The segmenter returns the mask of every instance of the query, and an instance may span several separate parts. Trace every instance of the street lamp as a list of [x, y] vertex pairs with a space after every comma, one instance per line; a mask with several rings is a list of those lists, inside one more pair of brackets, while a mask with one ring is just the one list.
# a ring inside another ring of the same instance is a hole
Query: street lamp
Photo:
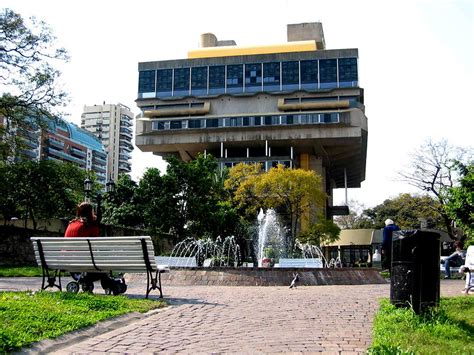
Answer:
[[92, 191], [92, 186], [93, 182], [87, 177], [84, 181], [84, 186], [85, 200], [86, 202], [90, 202], [90, 195]]
[[113, 192], [115, 189], [115, 184], [114, 182], [110, 177], [106, 184], [106, 193]]

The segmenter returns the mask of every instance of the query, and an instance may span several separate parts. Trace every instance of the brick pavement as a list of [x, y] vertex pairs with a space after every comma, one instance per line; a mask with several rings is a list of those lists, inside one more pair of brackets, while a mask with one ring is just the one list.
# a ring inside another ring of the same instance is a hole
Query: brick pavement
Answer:
[[[71, 343], [55, 352], [60, 354], [71, 353], [87, 354], [92, 353], [279, 353], [297, 353], [320, 352], [339, 354], [364, 353], [371, 340], [372, 321], [381, 297], [389, 297], [389, 285], [378, 285], [324, 286], [300, 287], [293, 291], [285, 287], [216, 287], [194, 286], [168, 286], [164, 288], [164, 296], [172, 305], [117, 329], [89, 338], [84, 341]], [[442, 281], [442, 296], [457, 295], [462, 287], [462, 281]], [[131, 284], [128, 294], [143, 295], [143, 284]], [[4, 283], [0, 280], [0, 289], [9, 288]]]

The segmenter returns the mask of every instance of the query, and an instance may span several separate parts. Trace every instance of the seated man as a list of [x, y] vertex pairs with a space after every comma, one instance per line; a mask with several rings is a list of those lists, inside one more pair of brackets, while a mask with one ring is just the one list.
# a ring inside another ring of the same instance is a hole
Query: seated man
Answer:
[[444, 263], [445, 269], [445, 279], [450, 279], [451, 277], [451, 272], [450, 268], [453, 267], [458, 267], [464, 264], [465, 254], [466, 253], [462, 248], [462, 243], [458, 241], [454, 242], [455, 250], [449, 257], [445, 259]]

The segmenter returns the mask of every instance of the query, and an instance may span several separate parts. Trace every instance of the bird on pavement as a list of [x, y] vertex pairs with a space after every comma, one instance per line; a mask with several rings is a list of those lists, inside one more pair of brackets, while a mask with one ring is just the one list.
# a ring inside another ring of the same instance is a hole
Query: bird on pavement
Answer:
[[289, 287], [290, 289], [294, 288], [296, 289], [297, 284], [299, 281], [299, 277], [298, 273], [294, 273], [296, 274], [293, 274], [293, 279]]

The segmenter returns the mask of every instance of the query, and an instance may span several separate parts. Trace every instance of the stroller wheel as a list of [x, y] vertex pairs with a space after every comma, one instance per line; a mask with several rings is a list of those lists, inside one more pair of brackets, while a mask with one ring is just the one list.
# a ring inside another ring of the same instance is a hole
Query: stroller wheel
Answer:
[[117, 295], [125, 293], [127, 290], [127, 286], [123, 280], [122, 282], [118, 283], [114, 286], [113, 293], [115, 295]]
[[72, 293], [73, 293], [77, 294], [79, 290], [79, 283], [75, 281], [72, 281], [68, 283], [66, 287], [67, 292]]
[[88, 292], [92, 293], [94, 289], [94, 285], [91, 281], [90, 283], [86, 283], [82, 284], [82, 291], [84, 292]]

